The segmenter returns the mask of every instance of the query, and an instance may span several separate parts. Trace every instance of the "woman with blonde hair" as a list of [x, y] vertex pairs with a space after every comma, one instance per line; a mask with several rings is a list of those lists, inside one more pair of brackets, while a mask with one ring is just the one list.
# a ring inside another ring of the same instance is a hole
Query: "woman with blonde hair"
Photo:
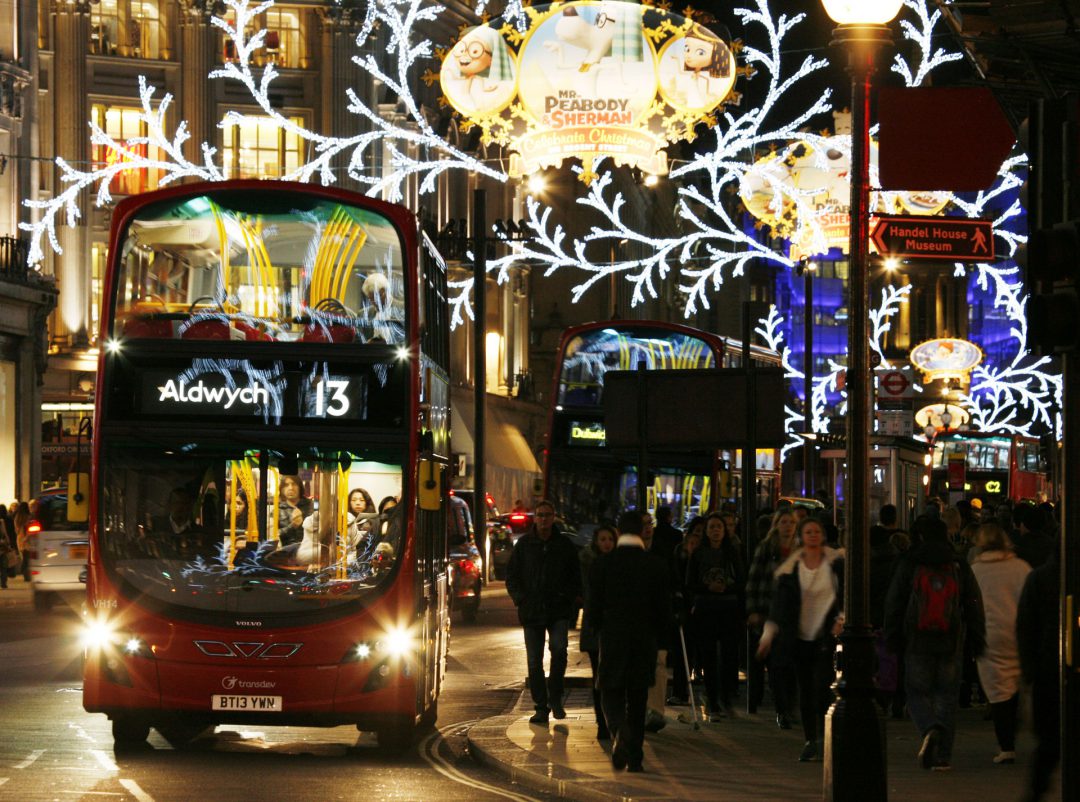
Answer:
[[993, 759], [994, 764], [1011, 764], [1015, 762], [1015, 752], [1020, 664], [1016, 632], [1017, 613], [1020, 596], [1031, 567], [1015, 555], [1011, 541], [1003, 528], [996, 521], [979, 525], [976, 536], [977, 553], [971, 566], [983, 598], [986, 623], [986, 650], [977, 660], [979, 677], [991, 707], [991, 714], [1000, 751]]

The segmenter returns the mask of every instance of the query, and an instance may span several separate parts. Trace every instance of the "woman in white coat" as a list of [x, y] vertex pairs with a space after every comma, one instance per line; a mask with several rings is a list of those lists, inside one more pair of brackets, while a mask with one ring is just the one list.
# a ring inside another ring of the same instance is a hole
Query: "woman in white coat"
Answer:
[[981, 591], [985, 609], [987, 646], [983, 655], [977, 659], [979, 677], [991, 706], [991, 713], [1000, 751], [992, 760], [997, 764], [1015, 763], [1015, 747], [1020, 669], [1016, 632], [1018, 602], [1027, 576], [1032, 568], [1015, 554], [1010, 539], [999, 523], [983, 523], [977, 531], [976, 540], [977, 553], [972, 564], [972, 569]]

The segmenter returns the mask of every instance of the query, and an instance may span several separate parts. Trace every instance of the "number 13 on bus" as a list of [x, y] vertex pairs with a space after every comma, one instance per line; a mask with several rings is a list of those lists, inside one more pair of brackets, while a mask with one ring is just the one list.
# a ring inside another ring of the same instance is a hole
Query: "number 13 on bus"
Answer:
[[434, 723], [444, 673], [448, 628], [445, 467], [449, 453], [448, 327], [445, 268], [407, 210], [343, 191], [299, 184], [234, 181], [177, 187], [124, 200], [114, 212], [103, 314], [91, 490], [84, 706], [109, 716], [117, 743], [141, 742], [154, 726], [175, 744], [221, 722], [354, 726], [377, 733], [380, 744], [397, 750], [410, 743], [416, 726]]

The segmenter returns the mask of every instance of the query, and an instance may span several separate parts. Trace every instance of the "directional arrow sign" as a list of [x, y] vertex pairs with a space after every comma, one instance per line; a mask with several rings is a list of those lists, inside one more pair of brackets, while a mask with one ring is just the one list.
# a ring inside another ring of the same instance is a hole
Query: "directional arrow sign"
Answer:
[[879, 253], [904, 259], [922, 259], [946, 261], [983, 262], [995, 261], [992, 220], [954, 217], [902, 216], [880, 215], [876, 219], [871, 238]]

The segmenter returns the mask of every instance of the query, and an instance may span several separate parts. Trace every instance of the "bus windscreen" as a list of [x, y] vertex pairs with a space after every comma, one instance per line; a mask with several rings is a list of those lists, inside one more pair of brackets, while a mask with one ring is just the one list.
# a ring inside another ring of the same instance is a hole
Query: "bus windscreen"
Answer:
[[611, 370], [635, 370], [642, 361], [648, 370], [691, 369], [715, 367], [713, 350], [704, 340], [678, 331], [643, 327], [638, 329], [622, 327], [601, 329], [584, 332], [572, 338], [566, 345], [560, 370], [557, 403], [569, 407], [597, 407], [601, 406], [605, 372]]
[[100, 554], [106, 569], [127, 596], [174, 613], [240, 613], [252, 615], [296, 614], [375, 599], [389, 583], [405, 545], [399, 500], [402, 490], [402, 456], [391, 449], [366, 453], [312, 447], [301, 452], [265, 445], [255, 448], [190, 443], [165, 446], [118, 438], [107, 443], [100, 478]]
[[356, 207], [333, 199], [295, 192], [266, 193], [243, 189], [224, 189], [153, 203], [138, 210], [120, 236], [111, 338], [348, 343], [377, 342], [400, 345], [405, 339], [404, 303], [405, 293], [401, 237], [392, 223], [377, 211]]

